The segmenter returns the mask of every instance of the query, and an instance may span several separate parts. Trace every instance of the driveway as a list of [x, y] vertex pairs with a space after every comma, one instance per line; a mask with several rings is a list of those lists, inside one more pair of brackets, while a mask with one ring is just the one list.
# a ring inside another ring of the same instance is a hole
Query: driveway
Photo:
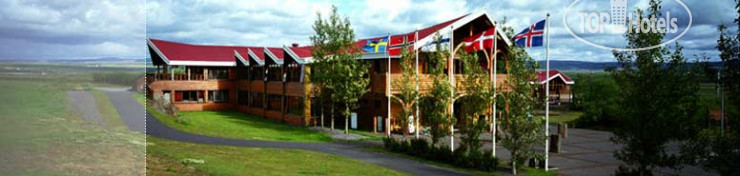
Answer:
[[132, 92], [126, 91], [107, 91], [108, 95], [116, 106], [121, 117], [131, 130], [136, 131], [145, 131], [146, 135], [172, 140], [195, 143], [221, 145], [267, 148], [300, 149], [339, 155], [376, 164], [399, 171], [419, 175], [466, 175], [468, 174], [412, 160], [389, 155], [361, 150], [366, 144], [356, 144], [350, 143], [346, 144], [332, 143], [305, 143], [251, 140], [229, 139], [195, 134], [179, 131], [168, 127], [146, 112], [144, 108], [132, 98]]
[[81, 114], [84, 120], [99, 126], [105, 128], [105, 124], [102, 118], [102, 116], [97, 106], [96, 102], [95, 97], [91, 92], [87, 91], [68, 91], [67, 93], [68, 101], [76, 107], [76, 108]]

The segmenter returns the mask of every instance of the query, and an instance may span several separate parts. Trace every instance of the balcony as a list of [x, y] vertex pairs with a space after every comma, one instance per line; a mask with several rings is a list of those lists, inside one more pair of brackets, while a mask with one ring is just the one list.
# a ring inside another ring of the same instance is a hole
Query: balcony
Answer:
[[[387, 81], [386, 78], [386, 74], [372, 74], [371, 77], [371, 91], [378, 93], [385, 94]], [[432, 76], [428, 74], [419, 74], [419, 91], [423, 93], [429, 91], [432, 86], [434, 82]], [[391, 84], [393, 94], [397, 94], [400, 93], [399, 86], [399, 82], [402, 76], [401, 74], [391, 74], [392, 83]], [[506, 74], [496, 74], [497, 83], [497, 87], [501, 86], [508, 77]], [[463, 75], [459, 74], [456, 74], [455, 77], [456, 86], [460, 87], [463, 83], [462, 84]], [[416, 79], [412, 78], [412, 80], [414, 83]], [[502, 91], [506, 91], [505, 87]]]
[[189, 78], [187, 74], [153, 74], [149, 73], [151, 74], [146, 74], [147, 80], [150, 81], [161, 80], [180, 81], [199, 80], [205, 80], [203, 74], [190, 74]]

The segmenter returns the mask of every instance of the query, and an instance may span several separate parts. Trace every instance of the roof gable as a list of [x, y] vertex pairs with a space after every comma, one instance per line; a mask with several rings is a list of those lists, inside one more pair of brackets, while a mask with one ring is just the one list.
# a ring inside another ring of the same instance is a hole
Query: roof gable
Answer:
[[283, 64], [284, 56], [284, 51], [280, 48], [272, 48], [264, 47], [264, 53], [265, 57], [269, 58], [276, 64], [281, 65]]
[[547, 78], [546, 71], [538, 71], [536, 72], [538, 81], [539, 84], [543, 84], [547, 81], [550, 81], [556, 78], [558, 78], [562, 80], [565, 84], [574, 84], [574, 81], [569, 77], [558, 70], [550, 70], [549, 75], [551, 77]]

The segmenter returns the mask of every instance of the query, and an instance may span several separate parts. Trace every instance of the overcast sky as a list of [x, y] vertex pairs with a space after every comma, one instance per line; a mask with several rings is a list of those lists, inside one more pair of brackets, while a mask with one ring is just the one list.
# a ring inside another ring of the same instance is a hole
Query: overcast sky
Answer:
[[[199, 44], [274, 46], [288, 45], [292, 43], [309, 44], [308, 38], [313, 32], [311, 26], [316, 17], [316, 12], [328, 13], [332, 4], [337, 6], [341, 14], [348, 17], [359, 38], [406, 32], [445, 21], [458, 16], [482, 10], [488, 11], [495, 20], [502, 20], [504, 16], [508, 17], [508, 24], [517, 31], [544, 18], [547, 12], [551, 12], [551, 60], [615, 61], [610, 51], [585, 44], [570, 35], [563, 24], [563, 14], [572, 1], [511, 0], [503, 2], [442, 0], [422, 1], [385, 0], [351, 1], [320, 1], [278, 0], [241, 1], [218, 0], [206, 1], [174, 0], [150, 0], [146, 1], [116, 0], [84, 1], [1, 0], [0, 8], [0, 59], [64, 59], [110, 57], [141, 58], [147, 55], [145, 37]], [[730, 24], [736, 15], [733, 0], [697, 1], [685, 2], [693, 14], [692, 27], [677, 41], [685, 47], [684, 53], [691, 60], [694, 54], [707, 53], [710, 57], [717, 58], [716, 43], [717, 38], [716, 25], [723, 23]], [[583, 0], [568, 10], [568, 25], [572, 22], [572, 13], [594, 9], [607, 11], [609, 6]], [[684, 22], [679, 22], [679, 31], [685, 30], [687, 15], [679, 13], [684, 8], [674, 1], [664, 0], [663, 10], [669, 10]], [[585, 40], [616, 46], [624, 46], [624, 39], [594, 35], [585, 35]], [[629, 10], [646, 7], [647, 1], [629, 0]], [[542, 48], [529, 51], [538, 60], [542, 58]], [[736, 32], [736, 25], [732, 24], [731, 30]]]

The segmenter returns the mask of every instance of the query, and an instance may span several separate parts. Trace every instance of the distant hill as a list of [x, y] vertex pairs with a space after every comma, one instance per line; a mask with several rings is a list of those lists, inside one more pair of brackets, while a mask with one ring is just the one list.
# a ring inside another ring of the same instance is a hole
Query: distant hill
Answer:
[[102, 58], [82, 59], [16, 59], [0, 60], [0, 62], [18, 62], [39, 63], [144, 63], [146, 59], [140, 58], [130, 58], [110, 57], [100, 57]]
[[[550, 63], [550, 69], [557, 69], [563, 71], [604, 71], [605, 68], [612, 67], [617, 67], [619, 63], [615, 62], [597, 62], [575, 61], [551, 60]], [[709, 62], [710, 67], [721, 67], [721, 62]], [[540, 66], [540, 70], [545, 68], [545, 61], [537, 61]], [[693, 63], [693, 61], [689, 61], [689, 64]]]
[[[602, 71], [608, 67], [616, 67], [618, 62], [596, 62], [574, 61], [568, 61], [554, 60], [550, 60], [550, 69], [555, 69], [563, 71]], [[545, 61], [537, 61], [541, 69], [545, 69]]]

